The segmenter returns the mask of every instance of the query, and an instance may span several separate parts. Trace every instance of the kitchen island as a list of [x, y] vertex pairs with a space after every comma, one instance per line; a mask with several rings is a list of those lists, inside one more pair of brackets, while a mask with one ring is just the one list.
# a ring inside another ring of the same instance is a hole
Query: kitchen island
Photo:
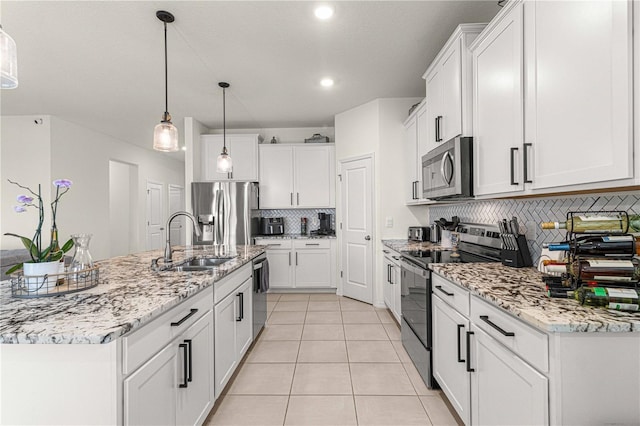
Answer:
[[[252, 259], [263, 253], [265, 248], [258, 246], [238, 246], [236, 257], [210, 270], [198, 272], [151, 271], [151, 260], [163, 256], [158, 250], [114, 258], [96, 263], [100, 268], [100, 282], [98, 286], [82, 292], [61, 296], [32, 299], [11, 298], [9, 281], [0, 284], [0, 335], [1, 399], [0, 424], [111, 424], [138, 423], [152, 408], [165, 422], [194, 423], [204, 419], [213, 404], [213, 351], [215, 303], [242, 286], [248, 288], [248, 305], [251, 298]], [[175, 382], [183, 379], [182, 362], [192, 356], [194, 369], [200, 364], [200, 377], [184, 387], [191, 393], [205, 382], [203, 409], [188, 405], [198, 400], [197, 395], [179, 394], [180, 386], [168, 386], [170, 395], [142, 394], [143, 384], [148, 382], [159, 388], [167, 383], [154, 382], [154, 377]], [[177, 248], [174, 252], [174, 264], [195, 257], [208, 257], [214, 253], [204, 247]], [[164, 373], [141, 380], [147, 371]], [[231, 314], [235, 315], [237, 303], [231, 305]], [[162, 368], [156, 370], [145, 368], [156, 364]], [[251, 318], [247, 311], [248, 323], [250, 334]], [[202, 360], [205, 355], [210, 357], [210, 363]]]

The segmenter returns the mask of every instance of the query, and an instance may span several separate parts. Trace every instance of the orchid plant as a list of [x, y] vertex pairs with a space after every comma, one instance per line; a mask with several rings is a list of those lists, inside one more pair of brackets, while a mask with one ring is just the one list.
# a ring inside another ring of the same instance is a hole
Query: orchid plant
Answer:
[[[30, 254], [33, 263], [56, 261], [60, 260], [73, 246], [73, 240], [70, 239], [60, 248], [58, 244], [58, 232], [56, 222], [58, 204], [62, 196], [67, 193], [72, 185], [72, 181], [67, 179], [59, 179], [52, 182], [56, 189], [55, 197], [51, 203], [52, 219], [51, 237], [49, 246], [43, 247], [42, 240], [42, 228], [45, 216], [43, 200], [41, 194], [41, 185], [38, 185], [38, 189], [37, 193], [29, 188], [11, 180], [9, 182], [29, 192], [32, 195], [18, 195], [17, 202], [21, 204], [14, 206], [15, 213], [23, 213], [29, 208], [38, 208], [39, 216], [38, 226], [32, 239], [12, 233], [5, 233], [5, 235], [12, 236], [19, 238]], [[6, 272], [8, 274], [22, 268], [23, 263], [15, 265]]]

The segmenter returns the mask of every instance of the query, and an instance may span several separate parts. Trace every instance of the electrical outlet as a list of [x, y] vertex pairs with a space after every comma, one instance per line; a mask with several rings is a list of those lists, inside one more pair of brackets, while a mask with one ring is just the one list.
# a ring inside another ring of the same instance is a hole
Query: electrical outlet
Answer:
[[388, 228], [392, 228], [393, 226], [393, 217], [386, 217], [385, 222], [385, 226]]

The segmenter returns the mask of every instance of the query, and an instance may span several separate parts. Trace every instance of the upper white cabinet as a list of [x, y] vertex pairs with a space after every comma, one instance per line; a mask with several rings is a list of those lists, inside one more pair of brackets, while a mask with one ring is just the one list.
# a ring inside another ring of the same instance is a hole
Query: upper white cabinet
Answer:
[[288, 208], [335, 208], [335, 146], [324, 144], [301, 145], [295, 144], [266, 144], [259, 147], [260, 159], [260, 208], [265, 209]]
[[474, 82], [473, 127], [476, 195], [538, 194], [574, 190], [624, 186], [633, 178], [632, 86], [632, 2], [622, 1], [548, 2], [547, 1], [510, 1], [471, 46], [473, 58]]
[[471, 136], [472, 127], [471, 122], [471, 58], [468, 47], [471, 43], [484, 28], [486, 24], [462, 24], [456, 29], [423, 76], [426, 81], [426, 127], [427, 135], [424, 146], [427, 151], [435, 147], [438, 143], [446, 141], [458, 135]]
[[473, 106], [473, 120], [475, 187], [473, 192], [477, 195], [522, 191], [524, 187], [522, 176], [522, 151], [524, 147], [523, 98], [524, 93], [523, 70], [524, 53], [523, 36], [523, 6], [521, 2], [494, 20], [476, 42], [473, 48], [474, 101]]
[[426, 141], [427, 137], [427, 123], [426, 119], [427, 115], [426, 104], [424, 100], [407, 119], [404, 124], [405, 130], [405, 139], [404, 143], [405, 159], [405, 171], [406, 175], [405, 182], [405, 199], [407, 204], [418, 204], [426, 200], [422, 199], [421, 158], [427, 151], [427, 145]]
[[223, 135], [214, 134], [216, 135], [201, 135], [202, 173], [203, 180], [208, 181], [228, 180], [241, 181], [258, 181], [258, 153], [259, 135], [255, 134], [240, 134], [226, 135], [226, 144], [228, 152], [233, 161], [233, 171], [229, 173], [217, 173], [217, 158], [223, 150]]

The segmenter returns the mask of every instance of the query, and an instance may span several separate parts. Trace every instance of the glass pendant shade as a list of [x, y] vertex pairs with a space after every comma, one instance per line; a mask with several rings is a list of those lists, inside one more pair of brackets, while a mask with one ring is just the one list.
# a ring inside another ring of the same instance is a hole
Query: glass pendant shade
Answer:
[[164, 152], [174, 152], [179, 150], [178, 141], [178, 132], [176, 127], [169, 121], [163, 121], [154, 127], [154, 134], [153, 149]]
[[232, 172], [233, 165], [232, 160], [227, 151], [224, 147], [222, 153], [218, 156], [217, 161], [217, 173], [228, 173]]
[[12, 89], [18, 87], [17, 64], [17, 50], [15, 41], [5, 32], [3, 31], [0, 25], [0, 64], [1, 68], [0, 73], [0, 87], [3, 89]]

